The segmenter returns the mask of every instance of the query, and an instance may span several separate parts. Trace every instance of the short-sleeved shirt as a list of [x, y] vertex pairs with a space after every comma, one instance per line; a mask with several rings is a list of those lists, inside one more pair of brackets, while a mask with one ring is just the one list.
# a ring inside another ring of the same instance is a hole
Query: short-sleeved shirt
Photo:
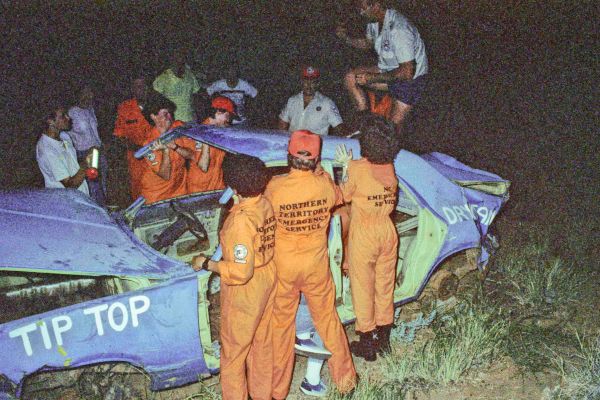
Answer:
[[245, 95], [253, 98], [257, 96], [257, 89], [246, 81], [239, 78], [237, 84], [234, 88], [229, 86], [226, 79], [221, 79], [210, 84], [206, 89], [209, 96], [216, 94], [218, 94], [226, 97], [233, 101], [236, 106], [236, 112], [240, 120], [233, 120], [233, 124], [238, 124], [243, 122], [246, 120], [245, 113]]
[[399, 67], [399, 64], [415, 60], [416, 64], [415, 74], [413, 79], [425, 74], [428, 72], [428, 61], [423, 40], [422, 40], [418, 31], [403, 15], [392, 9], [387, 9], [382, 28], [380, 33], [378, 23], [371, 23], [367, 25], [366, 38], [374, 42], [374, 48], [378, 55], [378, 67], [383, 71], [390, 71]]
[[82, 108], [75, 106], [69, 109], [68, 114], [72, 122], [72, 126], [71, 131], [67, 132], [71, 138], [74, 146], [77, 151], [86, 151], [92, 147], [101, 147], [102, 143], [98, 133], [98, 125], [96, 116], [93, 108]]
[[[44, 178], [46, 188], [65, 188], [61, 181], [69, 178], [75, 175], [80, 169], [75, 150], [73, 146], [70, 138], [65, 132], [61, 132], [59, 139], [55, 139], [51, 138], [45, 134], [42, 134], [36, 145], [36, 158], [41, 172]], [[89, 195], [89, 189], [86, 181], [84, 180], [77, 189], [88, 195]]]
[[178, 77], [171, 69], [168, 69], [156, 78], [153, 83], [153, 89], [162, 94], [170, 100], [177, 106], [174, 119], [186, 122], [190, 122], [195, 120], [195, 114], [192, 102], [192, 95], [199, 91], [200, 86], [190, 68], [186, 64], [183, 78]]
[[[185, 167], [185, 159], [174, 150], [168, 149], [169, 153], [171, 165], [170, 174], [170, 179], [166, 180], [159, 176], [157, 172], [159, 171], [163, 155], [163, 150], [151, 151], [145, 156], [146, 166], [140, 177], [140, 195], [145, 197], [147, 203], [153, 203], [162, 200], [168, 199], [186, 194], [186, 186], [187, 170]], [[159, 138], [161, 133], [154, 127], [148, 133], [147, 144]], [[189, 142], [184, 138], [175, 139], [175, 143], [180, 146], [189, 148]], [[172, 124], [171, 129], [182, 126], [184, 122], [176, 121]]]
[[340, 186], [345, 202], [352, 202], [351, 213], [351, 221], [364, 221], [368, 220], [373, 221], [387, 220], [395, 207], [397, 195], [398, 181], [392, 164], [373, 164], [364, 158], [349, 162], [347, 174], [347, 181], [341, 184]]
[[302, 92], [289, 98], [284, 109], [280, 113], [279, 118], [283, 121], [290, 124], [288, 130], [291, 132], [304, 129], [320, 135], [328, 135], [328, 130], [330, 126], [334, 128], [341, 124], [343, 121], [336, 105], [331, 99], [317, 91], [314, 97], [305, 109], [304, 106], [304, 101]]

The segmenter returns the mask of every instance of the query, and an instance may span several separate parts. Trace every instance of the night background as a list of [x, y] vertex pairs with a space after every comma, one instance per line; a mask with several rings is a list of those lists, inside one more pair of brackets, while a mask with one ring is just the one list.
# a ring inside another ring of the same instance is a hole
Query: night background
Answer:
[[[495, 223], [501, 235], [519, 243], [533, 231], [542, 232], [551, 252], [569, 261], [582, 255], [587, 265], [597, 272], [600, 242], [599, 76], [599, 7], [596, 1], [465, 1], [408, 0], [392, 3], [417, 26], [426, 46], [430, 68], [430, 83], [421, 103], [413, 111], [403, 137], [404, 148], [417, 153], [441, 151], [473, 167], [493, 172], [511, 181], [511, 198]], [[0, 20], [2, 36], [1, 108], [5, 123], [0, 138], [0, 186], [4, 188], [43, 187], [43, 181], [35, 160], [35, 144], [41, 132], [39, 121], [50, 98], [73, 101], [80, 83], [93, 83], [96, 90], [96, 112], [101, 136], [107, 148], [111, 170], [109, 178], [109, 203], [127, 206], [128, 199], [125, 151], [112, 136], [117, 104], [128, 97], [130, 78], [142, 70], [151, 81], [167, 67], [166, 53], [173, 43], [191, 48], [188, 63], [201, 81], [208, 83], [222, 77], [223, 66], [233, 59], [239, 64], [241, 75], [258, 89], [251, 117], [259, 127], [272, 127], [287, 98], [300, 91], [299, 71], [302, 64], [313, 64], [321, 69], [321, 91], [337, 103], [345, 120], [352, 121], [351, 102], [343, 86], [343, 74], [352, 66], [377, 63], [375, 53], [351, 49], [334, 35], [336, 23], [345, 23], [353, 36], [363, 35], [366, 25], [348, 0], [261, 1], [133, 2], [90, 1], [2, 2]]]

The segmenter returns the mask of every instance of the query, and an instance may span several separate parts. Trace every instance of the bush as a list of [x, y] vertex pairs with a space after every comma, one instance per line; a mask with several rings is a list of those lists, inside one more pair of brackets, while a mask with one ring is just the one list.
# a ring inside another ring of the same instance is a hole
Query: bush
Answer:
[[395, 351], [384, 359], [384, 374], [387, 379], [401, 383], [412, 382], [422, 386], [445, 384], [457, 381], [472, 369], [487, 365], [495, 358], [507, 334], [507, 323], [495, 313], [471, 306], [465, 306], [456, 308], [453, 314], [447, 316], [432, 326], [436, 337], [411, 348], [407, 348], [408, 352], [401, 354]]
[[579, 344], [579, 349], [574, 353], [572, 357], [567, 358], [555, 353], [550, 349], [548, 350], [554, 354], [553, 361], [554, 367], [558, 370], [562, 378], [561, 385], [545, 391], [545, 399], [578, 399], [593, 400], [600, 399], [600, 336], [583, 340], [576, 334]]

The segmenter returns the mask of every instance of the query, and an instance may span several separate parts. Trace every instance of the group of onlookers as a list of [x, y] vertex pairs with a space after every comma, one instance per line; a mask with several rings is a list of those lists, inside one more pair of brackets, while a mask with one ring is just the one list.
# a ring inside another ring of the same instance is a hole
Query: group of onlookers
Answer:
[[[227, 77], [209, 85], [206, 90], [210, 98], [205, 114], [198, 117], [192, 96], [202, 89], [180, 52], [174, 52], [170, 67], [155, 79], [149, 94], [142, 76], [132, 80], [132, 97], [119, 105], [114, 132], [126, 146], [132, 197], [143, 196], [149, 203], [186, 194], [231, 187], [234, 193], [232, 207], [219, 235], [224, 257], [219, 262], [200, 255], [191, 262], [194, 269], [206, 269], [221, 274], [221, 381], [224, 399], [284, 399], [289, 392], [294, 362], [295, 320], [300, 294], [304, 295], [316, 329], [331, 356], [328, 361], [331, 379], [342, 393], [352, 391], [358, 381], [351, 353], [371, 362], [388, 349], [393, 320], [393, 295], [398, 244], [397, 232], [389, 216], [395, 206], [398, 185], [393, 166], [400, 130], [407, 114], [419, 100], [426, 84], [428, 64], [424, 45], [416, 28], [402, 15], [378, 0], [357, 0], [357, 10], [368, 20], [366, 38], [350, 38], [345, 27], [337, 26], [335, 35], [351, 46], [366, 49], [374, 47], [379, 57], [377, 66], [356, 67], [345, 75], [345, 84], [359, 114], [361, 158], [357, 160], [344, 148], [339, 148], [335, 159], [345, 167], [339, 187], [319, 165], [322, 135], [348, 133], [335, 103], [317, 90], [320, 71], [311, 65], [301, 68], [302, 92], [290, 97], [279, 115], [278, 128], [291, 132], [288, 148], [289, 174], [270, 178], [262, 161], [245, 155], [227, 155], [221, 150], [185, 137], [162, 142], [163, 133], [191, 121], [225, 127], [234, 124], [248, 124], [244, 101], [258, 92], [231, 67]], [[45, 118], [46, 128], [37, 145], [37, 159], [47, 187], [73, 187], [91, 195], [100, 205], [105, 203], [106, 163], [99, 162], [100, 180], [85, 180], [91, 149], [102, 148], [92, 103], [93, 94], [89, 87], [83, 87], [77, 104], [68, 110], [56, 105]], [[346, 255], [359, 340], [349, 344], [335, 308], [335, 292], [328, 266], [327, 235], [331, 212], [345, 204], [349, 218]], [[319, 380], [304, 380], [301, 387], [304, 393], [323, 394], [324, 386]], [[152, 143], [149, 153], [139, 161], [132, 155], [138, 148]], [[373, 91], [384, 92], [383, 100]]]

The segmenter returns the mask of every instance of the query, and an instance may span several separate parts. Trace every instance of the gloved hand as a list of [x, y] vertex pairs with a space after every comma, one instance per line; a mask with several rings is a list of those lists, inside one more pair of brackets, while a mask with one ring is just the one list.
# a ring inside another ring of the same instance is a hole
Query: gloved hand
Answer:
[[353, 157], [352, 149], [348, 150], [346, 148], [344, 144], [337, 146], [334, 161], [343, 165], [344, 166], [346, 166]]

